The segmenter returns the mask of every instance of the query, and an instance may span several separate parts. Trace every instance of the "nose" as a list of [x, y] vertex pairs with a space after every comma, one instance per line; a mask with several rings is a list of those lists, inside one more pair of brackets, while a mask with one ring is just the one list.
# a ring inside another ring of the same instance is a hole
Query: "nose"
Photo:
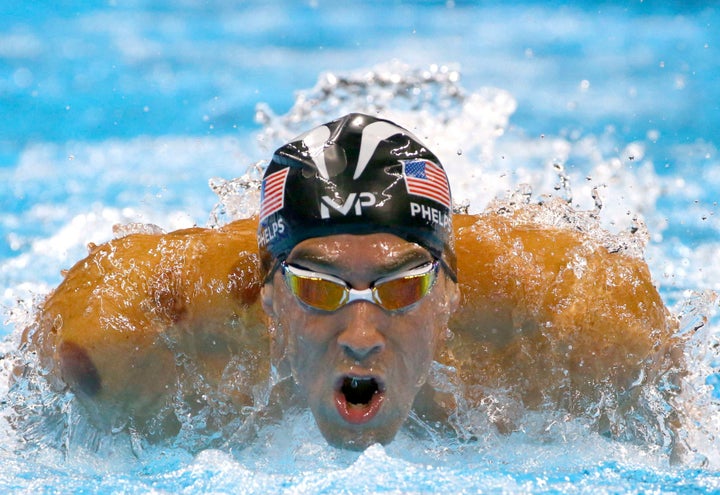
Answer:
[[347, 357], [355, 361], [363, 361], [376, 354], [380, 353], [385, 348], [385, 339], [378, 327], [378, 316], [377, 312], [382, 310], [373, 304], [365, 301], [358, 301], [347, 305], [344, 309], [349, 312], [350, 316], [346, 322], [345, 327], [338, 337], [338, 344]]

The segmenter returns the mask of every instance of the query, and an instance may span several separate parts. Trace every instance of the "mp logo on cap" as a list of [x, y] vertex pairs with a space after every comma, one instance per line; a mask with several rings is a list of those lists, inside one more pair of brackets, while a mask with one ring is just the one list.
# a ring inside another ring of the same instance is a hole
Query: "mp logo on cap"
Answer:
[[322, 196], [322, 201], [320, 208], [321, 218], [325, 219], [330, 218], [330, 208], [346, 217], [353, 208], [355, 216], [362, 216], [362, 207], [367, 207], [375, 205], [376, 201], [375, 195], [370, 192], [362, 192], [358, 193], [352, 192], [342, 204], [339, 204], [331, 198], [327, 196]]

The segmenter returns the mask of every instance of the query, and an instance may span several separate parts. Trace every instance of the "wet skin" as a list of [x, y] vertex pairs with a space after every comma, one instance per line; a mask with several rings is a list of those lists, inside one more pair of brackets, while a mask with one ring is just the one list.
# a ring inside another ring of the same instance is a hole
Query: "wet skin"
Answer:
[[[526, 409], [557, 409], [583, 417], [598, 403], [597, 429], [615, 436], [613, 422], [637, 417], [646, 408], [641, 401], [645, 385], [674, 383], [676, 370], [682, 370], [682, 336], [677, 336], [677, 321], [663, 303], [643, 259], [608, 250], [600, 241], [574, 229], [550, 227], [532, 219], [535, 209], [527, 207], [512, 215], [455, 215], [454, 222], [461, 302], [448, 323], [454, 337], [445, 343], [444, 322], [454, 308], [457, 291], [441, 269], [433, 290], [414, 307], [394, 315], [368, 302], [355, 302], [331, 314], [308, 310], [290, 294], [279, 274], [265, 287], [256, 248], [257, 219], [240, 220], [218, 229], [190, 229], [159, 235], [133, 234], [91, 248], [89, 255], [67, 271], [61, 284], [48, 296], [22, 335], [21, 348], [31, 359], [28, 365], [19, 362], [12, 379], [22, 385], [25, 376], [36, 369], [56, 391], [70, 390], [87, 411], [89, 420], [105, 433], [132, 421], [139, 433], [154, 441], [176, 437], [181, 428], [177, 407], [187, 419], [201, 413], [210, 419], [207, 432], [222, 431], [222, 438], [252, 411], [266, 407], [274, 413], [296, 403], [295, 391], [280, 387], [267, 405], [254, 392], [270, 383], [273, 363], [284, 378], [288, 363], [294, 368], [295, 376], [325, 435], [337, 445], [358, 448], [373, 441], [388, 442], [393, 437], [427, 371], [428, 356], [457, 371], [460, 399], [484, 414], [487, 396], [503, 390], [502, 409], [487, 412], [500, 431], [513, 431]], [[360, 290], [379, 277], [427, 263], [431, 257], [422, 249], [392, 236], [340, 237], [315, 240], [293, 250], [291, 261], [307, 269], [338, 275]], [[426, 383], [413, 404], [415, 415], [435, 423], [454, 410], [453, 402]], [[343, 403], [352, 388], [352, 372], [357, 374], [355, 397]]]
[[[295, 380], [305, 397], [321, 431], [330, 444], [346, 448], [361, 449], [375, 442], [389, 443], [407, 417], [417, 393], [425, 382], [431, 364], [446, 333], [447, 323], [459, 300], [457, 285], [440, 269], [434, 286], [424, 298], [407, 308], [392, 313], [369, 301], [355, 301], [333, 312], [318, 311], [303, 304], [290, 292], [278, 270], [262, 290], [262, 304], [273, 320], [271, 331], [275, 352], [287, 359]], [[306, 240], [297, 245], [289, 255], [287, 263], [342, 278], [354, 289], [366, 289], [377, 279], [412, 269], [432, 261], [430, 253], [423, 248], [391, 234], [378, 233], [367, 235], [337, 235]]]

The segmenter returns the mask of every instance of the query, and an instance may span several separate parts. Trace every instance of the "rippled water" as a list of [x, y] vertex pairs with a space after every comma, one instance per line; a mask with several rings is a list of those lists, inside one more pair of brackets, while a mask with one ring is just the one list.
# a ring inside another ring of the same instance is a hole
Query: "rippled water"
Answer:
[[[720, 12], [706, 5], [638, 2], [626, 8], [600, 3], [494, 5], [469, 2], [368, 2], [354, 6], [289, 2], [125, 2], [118, 0], [75, 7], [47, 2], [0, 7], [0, 153], [0, 302], [6, 311], [2, 352], [11, 357], [35, 303], [60, 281], [60, 271], [85, 255], [87, 243], [111, 239], [113, 224], [153, 223], [166, 230], [225, 221], [254, 207], [254, 195], [244, 189], [256, 176], [244, 173], [285, 139], [349, 110], [379, 110], [418, 131], [448, 168], [455, 197], [474, 212], [518, 190], [538, 202], [552, 194], [570, 201], [579, 211], [600, 208], [600, 225], [620, 236], [643, 221], [650, 235], [644, 252], [659, 290], [691, 336], [686, 352], [690, 370], [683, 399], [688, 412], [684, 431], [701, 456], [670, 467], [666, 454], [654, 447], [611, 441], [589, 432], [583, 421], [547, 412], [526, 418], [524, 430], [506, 436], [489, 433], [477, 443], [459, 444], [435, 435], [421, 441], [405, 433], [387, 447], [375, 446], [360, 454], [329, 449], [306, 411], [291, 415], [282, 424], [265, 426], [250, 447], [190, 452], [180, 447], [136, 445], [122, 437], [101, 456], [80, 448], [58, 449], [38, 431], [19, 433], [3, 420], [0, 485], [5, 492], [74, 493], [269, 493], [467, 492], [708, 493], [720, 490], [718, 341], [717, 293], [720, 289], [720, 223], [717, 205], [720, 177], [715, 129], [720, 128], [720, 90], [715, 82], [720, 71], [716, 34]], [[71, 397], [54, 397], [60, 423], [81, 415]], [[3, 377], [9, 373], [10, 359], [3, 359]], [[22, 400], [4, 390], [6, 401]]]

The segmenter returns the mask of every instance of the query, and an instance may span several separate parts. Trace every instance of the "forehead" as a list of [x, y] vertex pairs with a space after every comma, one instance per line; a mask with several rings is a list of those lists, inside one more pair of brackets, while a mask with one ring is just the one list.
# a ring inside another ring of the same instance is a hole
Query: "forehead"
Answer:
[[432, 260], [432, 255], [424, 248], [415, 243], [410, 242], [390, 233], [374, 233], [365, 235], [340, 234], [322, 237], [307, 239], [296, 245], [290, 253], [287, 260], [295, 263], [302, 262], [313, 268], [336, 268], [352, 270], [363, 268], [374, 268], [378, 271], [390, 270], [408, 267]]

